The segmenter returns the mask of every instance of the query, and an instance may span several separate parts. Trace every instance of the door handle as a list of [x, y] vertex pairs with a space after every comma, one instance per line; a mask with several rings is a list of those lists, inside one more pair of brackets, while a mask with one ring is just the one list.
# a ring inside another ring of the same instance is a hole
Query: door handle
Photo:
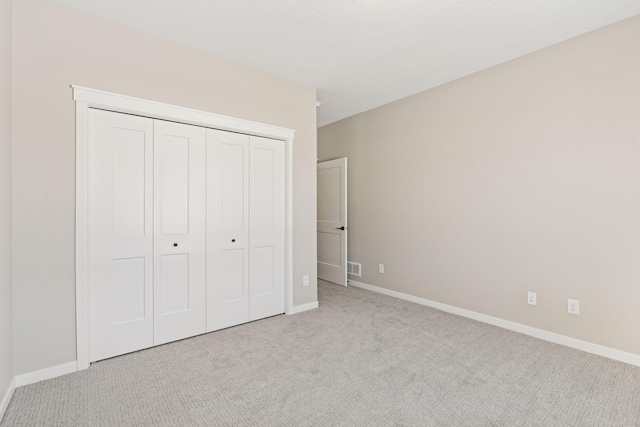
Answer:
[[345, 227], [343, 226], [341, 227], [337, 227], [336, 229], [344, 231], [345, 229]]

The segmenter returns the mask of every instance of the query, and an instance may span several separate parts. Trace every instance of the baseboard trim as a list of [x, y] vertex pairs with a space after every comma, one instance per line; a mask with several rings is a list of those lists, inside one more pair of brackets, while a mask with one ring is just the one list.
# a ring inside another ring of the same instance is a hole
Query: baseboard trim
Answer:
[[50, 379], [78, 371], [77, 366], [77, 361], [70, 362], [33, 372], [16, 376], [15, 381], [16, 388], [49, 379]]
[[453, 306], [368, 284], [352, 280], [349, 280], [349, 285], [415, 303], [432, 308], [471, 319], [516, 332], [597, 355], [636, 366], [640, 366], [640, 355], [630, 353], [562, 335], [514, 322]]
[[3, 419], [9, 404], [13, 396], [16, 387], [16, 383], [15, 378], [13, 378], [0, 404], [0, 423], [1, 423]]
[[310, 310], [312, 310], [318, 308], [319, 306], [318, 301], [310, 303], [294, 306], [290, 314], [295, 314]]

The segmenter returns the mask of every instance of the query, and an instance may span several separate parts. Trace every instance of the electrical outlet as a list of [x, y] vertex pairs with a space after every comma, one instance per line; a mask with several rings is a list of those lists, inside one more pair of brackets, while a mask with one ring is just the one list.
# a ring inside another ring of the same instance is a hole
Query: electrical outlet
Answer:
[[580, 304], [579, 300], [568, 299], [568, 313], [571, 314], [579, 315], [580, 313]]
[[527, 300], [528, 304], [532, 305], [536, 305], [537, 303], [537, 294], [534, 292], [528, 292], [528, 296]]
[[384, 273], [384, 264], [379, 264], [379, 273]]
[[308, 286], [309, 284], [309, 277], [310, 276], [306, 275], [304, 276], [303, 277], [303, 286]]

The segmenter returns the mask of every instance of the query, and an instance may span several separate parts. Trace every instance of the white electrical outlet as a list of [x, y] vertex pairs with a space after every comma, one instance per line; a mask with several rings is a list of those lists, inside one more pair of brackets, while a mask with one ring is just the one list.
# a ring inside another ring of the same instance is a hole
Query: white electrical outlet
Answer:
[[379, 264], [379, 273], [384, 273], [384, 264]]
[[528, 304], [532, 305], [536, 305], [537, 303], [537, 294], [534, 292], [528, 292], [528, 296], [527, 300]]
[[303, 277], [303, 286], [308, 286], [309, 284], [309, 277], [310, 276], [306, 275], [304, 276]]
[[568, 299], [568, 313], [571, 314], [579, 315], [580, 313], [580, 304], [579, 300]]

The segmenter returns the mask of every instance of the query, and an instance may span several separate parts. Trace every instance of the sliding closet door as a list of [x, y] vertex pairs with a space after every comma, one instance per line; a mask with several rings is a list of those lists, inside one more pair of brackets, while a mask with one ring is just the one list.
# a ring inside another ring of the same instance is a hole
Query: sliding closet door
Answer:
[[270, 139], [251, 136], [250, 141], [250, 282], [250, 321], [283, 313], [284, 309], [284, 156], [284, 142]]
[[208, 129], [207, 134], [207, 330], [211, 331], [249, 322], [249, 136], [230, 132]]
[[153, 123], [151, 119], [97, 110], [89, 109], [88, 148], [88, 197], [87, 201], [88, 217], [87, 227], [88, 261], [89, 331], [90, 336], [89, 359], [95, 361], [153, 346]]
[[154, 124], [154, 187], [154, 309], [155, 315], [154, 344], [158, 345], [206, 332], [205, 249], [205, 142], [206, 132], [204, 128], [156, 120]]

